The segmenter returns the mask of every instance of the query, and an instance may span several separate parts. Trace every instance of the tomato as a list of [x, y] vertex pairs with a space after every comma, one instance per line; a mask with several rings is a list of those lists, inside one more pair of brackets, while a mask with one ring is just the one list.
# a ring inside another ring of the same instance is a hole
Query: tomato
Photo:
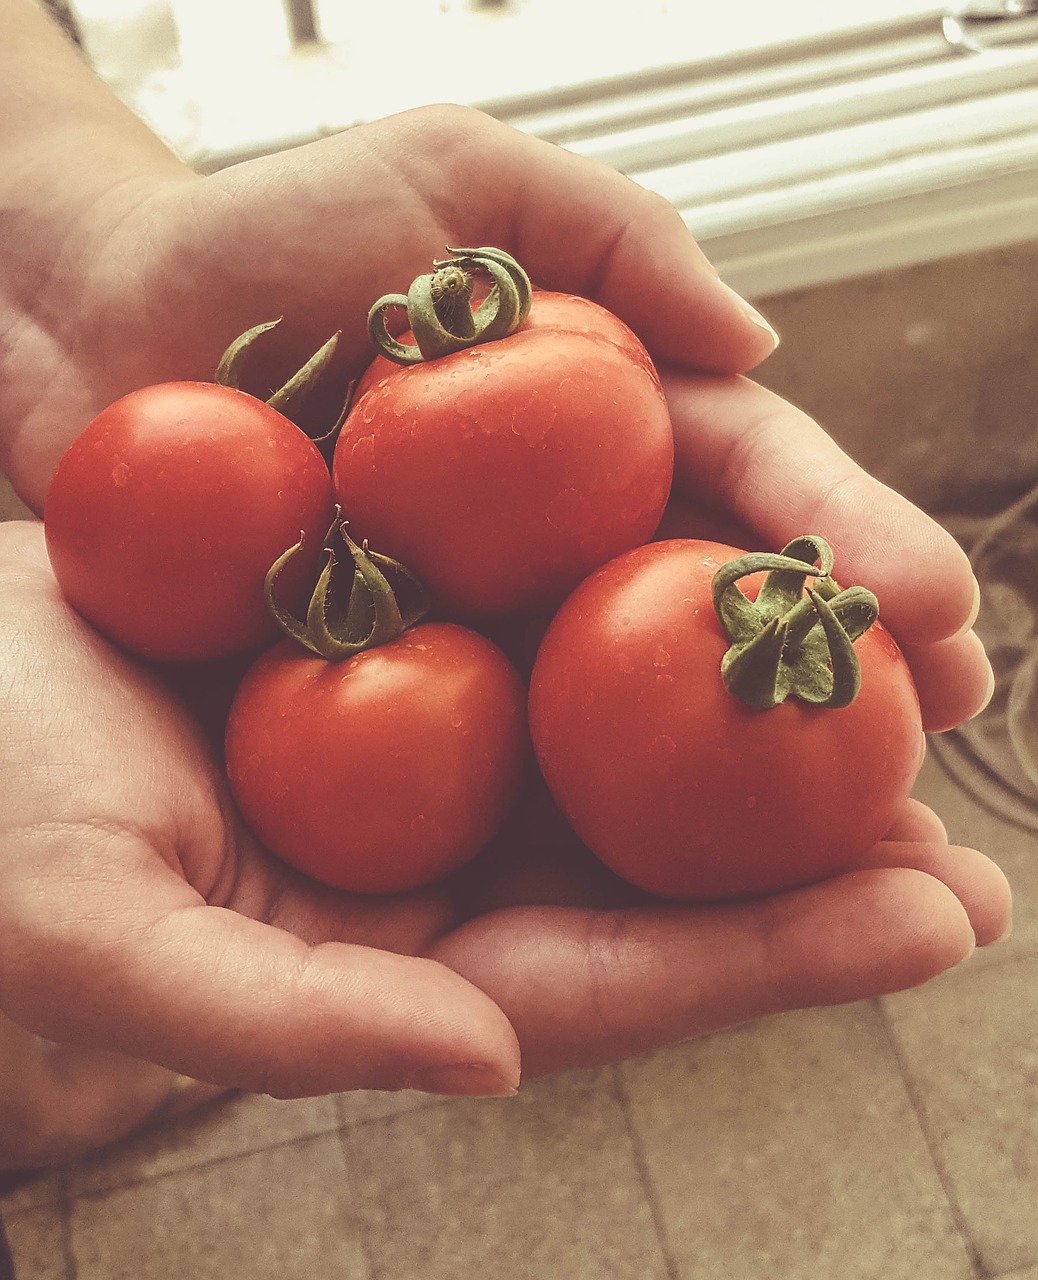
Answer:
[[311, 654], [287, 639], [260, 657], [245, 676], [232, 705], [225, 738], [226, 769], [233, 796], [251, 829], [279, 858], [328, 886], [364, 893], [400, 892], [434, 881], [470, 860], [499, 828], [516, 795], [528, 750], [524, 688], [512, 665], [489, 640], [455, 623], [430, 622], [411, 627], [393, 640], [336, 663]]
[[[45, 503], [44, 519], [48, 552], [63, 595], [99, 630], [135, 653], [155, 660], [198, 660], [239, 652], [274, 637], [277, 629], [264, 603], [264, 575], [274, 560], [305, 533], [315, 558], [335, 510], [328, 468], [314, 443], [279, 411], [237, 389], [208, 383], [179, 382], [151, 386], [131, 393], [108, 407], [75, 439], [58, 464]], [[307, 565], [297, 564], [283, 587], [289, 597], [302, 591]]]
[[922, 761], [924, 741], [916, 691], [902, 654], [888, 631], [877, 622], [854, 643], [861, 674], [860, 692], [846, 707], [819, 707], [791, 697], [766, 710], [756, 710], [727, 689], [720, 666], [730, 643], [712, 604], [712, 579], [723, 564], [745, 553], [717, 543], [675, 539], [644, 546], [617, 558], [584, 581], [563, 604], [546, 632], [533, 669], [529, 703], [530, 731], [543, 775], [566, 817], [593, 853], [627, 881], [663, 897], [703, 901], [744, 898], [807, 884], [851, 868], [885, 833], [910, 792]]
[[584, 298], [534, 291], [528, 317], [516, 333], [403, 368], [380, 355], [363, 376], [337, 445], [333, 467], [336, 495], [356, 533], [409, 566], [426, 585], [439, 608], [455, 618], [480, 619], [554, 606], [588, 571], [652, 536], [668, 498], [673, 468], [673, 433], [659, 378], [642, 344], [616, 316]]

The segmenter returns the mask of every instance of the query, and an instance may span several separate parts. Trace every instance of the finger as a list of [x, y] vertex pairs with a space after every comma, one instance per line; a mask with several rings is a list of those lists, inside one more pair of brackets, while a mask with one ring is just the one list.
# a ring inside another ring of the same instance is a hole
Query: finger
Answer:
[[478, 184], [471, 174], [469, 215], [479, 227], [491, 228], [517, 255], [536, 282], [547, 288], [589, 296], [625, 320], [659, 358], [688, 366], [723, 372], [742, 372], [759, 364], [777, 345], [777, 336], [759, 313], [722, 283], [673, 205], [614, 170], [483, 117], [477, 121], [468, 113], [456, 122], [460, 128], [471, 128], [476, 145], [466, 155], [495, 176], [495, 183]]
[[[338, 941], [310, 945], [290, 934], [224, 908], [208, 906], [142, 841], [105, 832], [73, 830], [37, 834], [3, 850], [8, 864], [21, 863], [0, 909], [0, 964], [5, 1011], [20, 1024], [49, 1038], [101, 1047], [155, 1063], [211, 1083], [284, 1097], [315, 1095], [357, 1088], [390, 1089], [409, 1087], [448, 1094], [500, 1094], [514, 1091], [519, 1067], [516, 1038], [504, 1015], [484, 994], [438, 963]], [[67, 885], [47, 882], [67, 875], [70, 859], [54, 846], [74, 838], [82, 844], [78, 865], [92, 870], [81, 878], [71, 903]], [[99, 854], [111, 869], [107, 877], [97, 872]]]
[[930, 842], [939, 846], [948, 844], [948, 834], [943, 822], [933, 810], [918, 800], [911, 798], [905, 802], [903, 809], [886, 833], [885, 839], [889, 841], [916, 842]]
[[[197, 1105], [218, 1096], [221, 1091], [192, 1083], [160, 1067], [95, 1049], [74, 1049], [48, 1041], [22, 1029], [0, 1013], [0, 1170], [38, 1168], [68, 1161], [126, 1135], [147, 1119], [170, 1115], [190, 1098]], [[0, 1196], [4, 1185], [0, 1174]]]
[[809, 416], [748, 379], [711, 377], [671, 371], [663, 376], [675, 429], [675, 486], [689, 499], [701, 494], [728, 508], [770, 547], [779, 547], [798, 534], [815, 533], [825, 537], [834, 548], [837, 578], [845, 585], [865, 585], [878, 596], [883, 617], [900, 644], [920, 646], [960, 634], [973, 623], [978, 591], [966, 555], [950, 535], [906, 499], [867, 474]]
[[982, 642], [974, 631], [970, 630], [957, 636], [926, 646], [907, 645], [903, 647], [916, 684], [924, 714], [924, 728], [929, 732], [944, 732], [978, 715], [990, 702], [995, 686], [995, 676]]
[[1007, 878], [992, 860], [974, 849], [948, 845], [932, 841], [910, 841], [890, 839], [877, 844], [863, 862], [864, 867], [912, 868], [931, 876], [945, 884], [962, 904], [966, 912], [978, 946], [987, 946], [1003, 938], [1012, 926], [1012, 894]]
[[487, 992], [507, 1013], [521, 1040], [526, 1076], [572, 1066], [601, 1064], [769, 1014], [804, 1007], [843, 1003], [919, 985], [968, 957], [975, 944], [964, 905], [944, 883], [914, 869], [884, 868], [853, 873], [806, 889], [749, 904], [700, 909], [671, 907], [599, 912], [534, 907], [495, 914], [468, 923], [441, 943], [432, 953]]
[[[321, 308], [323, 325], [343, 326], [343, 307], [357, 308], [357, 324], [345, 328], [344, 345], [350, 346], [371, 304], [382, 294], [402, 291], [450, 245], [494, 245], [514, 253], [540, 287], [589, 295], [624, 319], [659, 359], [728, 373], [753, 368], [773, 350], [777, 341], [765, 323], [720, 281], [673, 206], [617, 172], [521, 132], [474, 110], [447, 105], [404, 112], [282, 154], [231, 169], [205, 180], [219, 215], [232, 191], [264, 191], [262, 215], [222, 248], [221, 264], [254, 300], [259, 287], [289, 313]], [[350, 253], [341, 253], [343, 226], [349, 228]], [[266, 264], [261, 282], [256, 279], [257, 252]]]

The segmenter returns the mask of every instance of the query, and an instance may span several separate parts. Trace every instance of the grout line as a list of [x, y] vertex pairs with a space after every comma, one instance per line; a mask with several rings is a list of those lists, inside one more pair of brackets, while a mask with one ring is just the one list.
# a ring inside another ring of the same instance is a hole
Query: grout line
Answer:
[[343, 1181], [355, 1232], [355, 1238], [363, 1258], [369, 1280], [379, 1280], [380, 1272], [369, 1226], [355, 1211], [356, 1206], [345, 1141], [345, 1132], [359, 1126], [351, 1125], [343, 1125], [336, 1132], [336, 1137], [343, 1164], [345, 1175]]
[[[341, 1133], [347, 1130], [366, 1126], [449, 1103], [450, 1099], [445, 1098], [382, 1116], [363, 1117], [343, 1123], [338, 1119], [328, 1127], [282, 1140], [256, 1145], [222, 1155], [217, 1155], [191, 1163], [153, 1173], [122, 1178], [102, 1187], [88, 1187], [68, 1195], [68, 1201], [100, 1199], [116, 1192], [161, 1182], [167, 1179], [209, 1169], [254, 1155], [285, 1149]], [[161, 1137], [162, 1131], [156, 1128], [150, 1135]], [[61, 1204], [60, 1195], [56, 1203]]]
[[927, 1124], [921, 1096], [908, 1068], [908, 1064], [894, 1033], [881, 999], [876, 998], [874, 1002], [891, 1052], [898, 1068], [909, 1103], [915, 1116], [941, 1190], [944, 1195], [956, 1230], [963, 1242], [975, 1280], [991, 1280], [990, 1274], [983, 1264], [978, 1247], [973, 1238]]
[[78, 1266], [73, 1243], [72, 1215], [73, 1199], [70, 1192], [68, 1173], [61, 1174], [59, 1195], [56, 1203], [61, 1222], [61, 1244], [66, 1280], [78, 1280]]
[[206, 1159], [191, 1164], [121, 1181], [102, 1187], [89, 1187], [70, 1195], [68, 1199], [70, 1206], [77, 1201], [99, 1200], [119, 1192], [160, 1183], [169, 1179], [198, 1173], [246, 1159], [251, 1156], [300, 1146], [337, 1134], [339, 1129], [333, 1128], [329, 1129]]
[[668, 1280], [681, 1280], [681, 1275], [677, 1262], [672, 1252], [662, 1207], [649, 1171], [642, 1138], [635, 1125], [630, 1099], [619, 1065], [614, 1065], [611, 1069], [614, 1094], [623, 1118], [631, 1146], [638, 1177], [649, 1207], [658, 1244], [667, 1274]]
[[1009, 1271], [995, 1273], [988, 1273], [983, 1280], [1030, 1280], [1035, 1274], [1034, 1263], [1025, 1264], [1021, 1267], [1015, 1267]]

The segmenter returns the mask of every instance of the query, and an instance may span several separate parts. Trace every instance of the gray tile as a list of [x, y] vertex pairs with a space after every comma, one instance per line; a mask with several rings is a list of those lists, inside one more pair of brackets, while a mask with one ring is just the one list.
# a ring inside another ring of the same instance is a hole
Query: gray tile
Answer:
[[10, 1215], [5, 1212], [4, 1225], [11, 1249], [17, 1280], [66, 1280], [67, 1266], [64, 1223], [62, 1215], [57, 1206], [42, 1208]]
[[497, 1275], [513, 1280], [666, 1280], [667, 1273], [611, 1071], [569, 1073], [523, 1086], [517, 1098], [493, 1101], [457, 1100], [342, 1131], [342, 1138], [360, 1222], [367, 1237], [377, 1280], [446, 1280]]
[[0, 1190], [0, 1214], [14, 1213], [26, 1209], [55, 1204], [62, 1196], [64, 1183], [61, 1171], [41, 1171], [20, 1184], [5, 1191]]
[[632, 1119], [659, 1207], [664, 1233], [681, 1280], [763, 1280], [971, 1280], [974, 1272], [914, 1114], [879, 1011], [871, 1003], [785, 1015], [627, 1063], [620, 1069], [629, 1094]]
[[266, 1148], [282, 1145], [292, 1140], [334, 1131], [340, 1122], [332, 1097], [282, 1101], [262, 1096], [246, 1096], [214, 1104], [195, 1115], [165, 1126], [158, 1126], [84, 1160], [69, 1169], [69, 1187], [72, 1195], [109, 1189]]
[[345, 1127], [370, 1121], [383, 1119], [427, 1107], [441, 1105], [445, 1102], [443, 1097], [415, 1090], [386, 1091], [362, 1090], [336, 1095], [334, 1100], [340, 1126]]
[[1004, 965], [954, 971], [919, 990], [884, 998], [883, 1005], [946, 1183], [989, 1275], [1038, 1264], [1038, 958], [1025, 957]]
[[77, 1280], [238, 1280], [369, 1280], [370, 1273], [361, 1248], [350, 1226], [346, 1203], [348, 1188], [341, 1150], [334, 1134], [316, 1138], [153, 1180], [103, 1195], [81, 1197], [72, 1207], [71, 1228]]
[[1014, 489], [1018, 492], [1038, 470], [1034, 445], [1034, 408], [1038, 391], [1038, 289], [1038, 244], [1030, 243], [831, 284], [770, 299], [761, 308], [783, 337], [782, 347], [753, 376], [809, 411], [869, 470], [932, 512], [998, 508]]

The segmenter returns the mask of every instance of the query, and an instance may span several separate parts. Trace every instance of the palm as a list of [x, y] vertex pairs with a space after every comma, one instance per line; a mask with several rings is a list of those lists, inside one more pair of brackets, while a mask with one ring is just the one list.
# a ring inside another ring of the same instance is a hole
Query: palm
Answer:
[[[75, 238], [73, 290], [78, 304], [27, 326], [8, 358], [0, 394], [0, 415], [17, 419], [26, 438], [49, 441], [49, 458], [32, 454], [38, 474], [22, 482], [36, 508], [42, 503], [44, 481], [70, 437], [115, 397], [150, 382], [177, 378], [208, 379], [228, 342], [253, 324], [284, 315], [283, 332], [267, 341], [268, 362], [256, 382], [272, 386], [334, 332], [341, 330], [340, 366], [354, 369], [371, 354], [364, 329], [368, 307], [382, 293], [401, 290], [450, 244], [498, 244], [514, 250], [542, 286], [590, 293], [629, 319], [663, 358], [682, 358], [689, 350], [683, 311], [719, 303], [708, 296], [681, 304], [681, 277], [667, 285], [670, 241], [687, 248], [687, 237], [672, 210], [646, 197], [640, 213], [662, 259], [650, 275], [622, 243], [607, 213], [616, 175], [536, 143], [530, 155], [515, 152], [512, 132], [480, 127], [458, 140], [458, 122], [449, 111], [446, 118], [406, 115], [338, 136], [321, 144], [242, 165], [201, 180], [187, 173], [130, 184], [87, 212]], [[760, 335], [721, 311], [697, 338], [704, 368], [747, 366], [767, 348]], [[532, 219], [549, 215], [548, 226], [522, 226], [524, 209]], [[566, 178], [575, 189], [561, 202], [557, 182]]]
[[[298, 1061], [279, 1056], [296, 1026], [273, 1026], [257, 1004], [256, 967], [269, 965], [271, 983], [280, 969], [300, 966], [306, 948], [329, 942], [347, 945], [341, 959], [369, 961], [381, 951], [438, 958], [490, 992], [517, 1026], [529, 1071], [600, 1060], [707, 1029], [738, 1015], [797, 1001], [797, 960], [785, 983], [763, 991], [743, 973], [693, 995], [671, 982], [674, 967], [717, 968], [716, 948], [749, 946], [752, 965], [760, 939], [790, 907], [696, 910], [656, 904], [612, 878], [571, 837], [535, 784], [509, 826], [476, 863], [443, 887], [392, 898], [360, 898], [323, 889], [289, 871], [257, 845], [236, 817], [221, 780], [217, 753], [170, 684], [115, 653], [62, 603], [49, 573], [38, 525], [8, 531], [5, 563], [18, 588], [9, 594], [11, 650], [20, 689], [6, 741], [15, 755], [41, 711], [48, 723], [28, 773], [7, 760], [7, 772], [21, 781], [9, 804], [8, 857], [35, 869], [19, 886], [47, 903], [47, 919], [21, 917], [2, 931], [12, 950], [44, 959], [10, 987], [8, 1013], [46, 1035], [93, 1038], [97, 988], [119, 996], [122, 1050], [196, 1072], [194, 1040], [211, 1035], [200, 1014], [217, 989], [258, 1019], [250, 1039], [238, 1046], [233, 1065], [208, 1069], [220, 1081], [284, 1094], [342, 1086], [341, 1063], [317, 1061], [300, 1078]], [[949, 919], [939, 950], [958, 947], [957, 904], [934, 880], [910, 879], [889, 886], [890, 904], [875, 901], [875, 886], [855, 877], [795, 896], [795, 928], [817, 928], [812, 964], [831, 948], [830, 921], [858, 914], [863, 896], [872, 900], [872, 913], [904, 909], [901, 895], [937, 900]], [[908, 814], [902, 835], [932, 838], [914, 850], [895, 845], [874, 855], [881, 865], [934, 859], [932, 823]], [[183, 697], [200, 697], [211, 711], [229, 672], [198, 672], [177, 678]], [[875, 958], [864, 955], [860, 967], [833, 977], [843, 999], [872, 992]], [[881, 977], [885, 984], [916, 981], [941, 959], [929, 954]], [[968, 882], [977, 871], [948, 859], [941, 875]], [[49, 959], [67, 975], [58, 987], [51, 983]], [[657, 984], [656, 999], [646, 999], [645, 983]], [[300, 1018], [313, 995], [300, 992]]]

